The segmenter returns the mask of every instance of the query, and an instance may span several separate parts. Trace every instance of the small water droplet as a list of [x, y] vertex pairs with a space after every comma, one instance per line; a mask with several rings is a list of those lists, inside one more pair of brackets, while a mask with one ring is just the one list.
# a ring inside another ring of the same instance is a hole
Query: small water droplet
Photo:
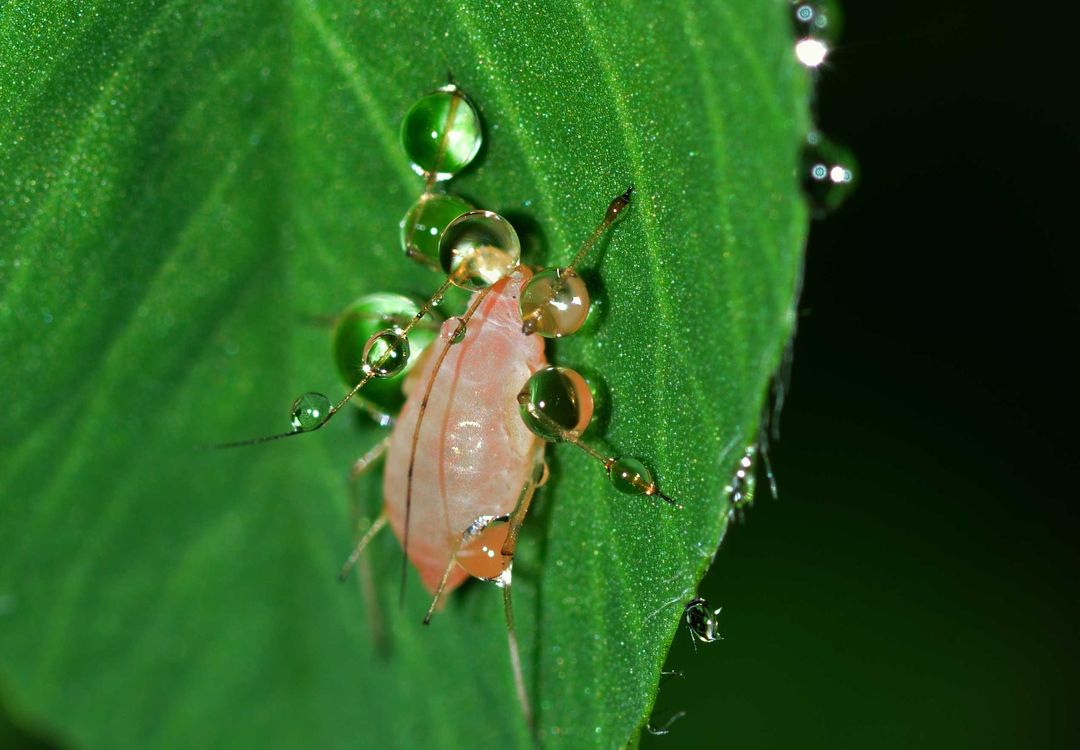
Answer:
[[410, 346], [407, 338], [400, 329], [395, 327], [391, 329], [385, 329], [373, 335], [366, 344], [362, 356], [365, 370], [380, 378], [391, 377], [403, 371], [408, 363], [410, 355]]
[[842, 25], [842, 17], [838, 3], [831, 0], [790, 0], [793, 7], [793, 18], [796, 35], [801, 38], [813, 37], [834, 43], [839, 39]]
[[329, 418], [332, 406], [330, 401], [323, 393], [309, 392], [303, 394], [294, 401], [291, 408], [291, 423], [294, 430], [300, 432], [313, 430], [321, 426]]
[[467, 330], [467, 325], [465, 320], [460, 317], [451, 317], [444, 322], [440, 332], [440, 336], [443, 340], [452, 344], [457, 344], [464, 340]]
[[638, 459], [631, 457], [620, 457], [611, 462], [608, 468], [609, 480], [616, 490], [625, 494], [638, 495], [645, 494], [654, 484], [652, 473]]
[[857, 180], [857, 166], [853, 157], [846, 149], [831, 142], [818, 131], [811, 131], [807, 136], [802, 158], [802, 186], [815, 219], [820, 219], [839, 208], [855, 188]]

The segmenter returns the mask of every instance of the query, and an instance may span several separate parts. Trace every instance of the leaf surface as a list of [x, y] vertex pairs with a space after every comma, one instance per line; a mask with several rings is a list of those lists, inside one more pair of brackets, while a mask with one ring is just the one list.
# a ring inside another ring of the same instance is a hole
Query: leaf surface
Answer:
[[[531, 240], [532, 264], [565, 262], [626, 184], [637, 186], [635, 206], [584, 264], [598, 308], [588, 331], [549, 347], [552, 360], [602, 378], [608, 403], [592, 442], [646, 462], [684, 510], [614, 493], [598, 467], [568, 445], [549, 450], [552, 477], [528, 523], [515, 577], [515, 602], [540, 735], [548, 747], [621, 747], [647, 720], [667, 647], [724, 531], [728, 510], [723, 488], [755, 430], [764, 392], [791, 330], [807, 218], [794, 173], [807, 123], [807, 81], [792, 56], [786, 1], [734, 0], [671, 4], [442, 2], [41, 2], [0, 3], [0, 388], [7, 398], [0, 454], [0, 686], [16, 712], [85, 747], [380, 747], [529, 746], [514, 697], [498, 590], [474, 583], [457, 592], [429, 629], [419, 624], [428, 602], [414, 575], [404, 607], [396, 606], [397, 543], [378, 538], [367, 562], [379, 616], [353, 585], [339, 586], [333, 576], [352, 543], [347, 468], [381, 436], [361, 419], [337, 419], [316, 435], [243, 450], [198, 453], [195, 445], [282, 431], [290, 401], [305, 389], [340, 394], [325, 332], [307, 323], [372, 290], [430, 293], [440, 279], [401, 256], [397, 223], [422, 188], [398, 145], [398, 122], [415, 99], [452, 75], [480, 106], [486, 130], [479, 163], [453, 182], [453, 190], [514, 219]], [[374, 475], [355, 488], [366, 510], [376, 513], [381, 485]]]

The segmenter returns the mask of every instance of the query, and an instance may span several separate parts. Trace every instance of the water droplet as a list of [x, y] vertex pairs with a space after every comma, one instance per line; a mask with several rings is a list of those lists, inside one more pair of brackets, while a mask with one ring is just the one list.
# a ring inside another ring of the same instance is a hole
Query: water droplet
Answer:
[[817, 131], [811, 131], [807, 137], [802, 159], [802, 185], [810, 205], [814, 218], [820, 219], [839, 208], [855, 188], [857, 179], [857, 166], [854, 159], [847, 150], [831, 142]]
[[408, 340], [398, 328], [382, 330], [370, 338], [365, 346], [363, 356], [364, 368], [379, 378], [391, 377], [404, 371], [410, 358], [410, 346]]
[[842, 25], [842, 15], [840, 11], [839, 4], [830, 0], [791, 0], [794, 7], [793, 16], [796, 33], [799, 38], [812, 37], [835, 43], [839, 39]]
[[482, 136], [479, 114], [474, 106], [459, 88], [448, 85], [422, 98], [409, 111], [402, 122], [401, 133], [402, 145], [415, 170], [422, 175], [434, 174], [436, 180], [448, 179], [465, 167], [473, 160], [481, 146]]
[[403, 249], [408, 256], [435, 269], [439, 268], [439, 241], [447, 225], [460, 215], [469, 211], [473, 208], [468, 202], [453, 195], [428, 193], [419, 199], [400, 222], [400, 235]]
[[465, 320], [460, 317], [452, 317], [444, 322], [439, 336], [445, 341], [451, 344], [457, 344], [464, 340], [467, 330], [467, 325]]
[[439, 254], [441, 267], [455, 285], [470, 290], [477, 290], [490, 286], [498, 281], [519, 265], [521, 249], [518, 236], [512, 225], [499, 214], [484, 210], [476, 210], [460, 215], [445, 228], [441, 237]]
[[[336, 322], [333, 341], [334, 357], [341, 375], [347, 387], [354, 387], [366, 375], [364, 352], [369, 340], [375, 335], [389, 327], [403, 327], [420, 311], [420, 305], [409, 297], [388, 293], [374, 293], [360, 298], [344, 309]], [[430, 323], [426, 318], [411, 329], [409, 336], [410, 352], [408, 363], [398, 376], [387, 377], [369, 382], [353, 400], [361, 407], [368, 405], [383, 413], [396, 413], [404, 402], [402, 379], [415, 364], [424, 350], [436, 338], [439, 316], [432, 314]]]
[[568, 368], [550, 366], [533, 373], [518, 396], [522, 419], [532, 432], [547, 441], [554, 442], [561, 440], [563, 431], [575, 436], [585, 430], [591, 420], [593, 411], [593, 399], [587, 383], [579, 373]]
[[638, 459], [631, 457], [620, 457], [611, 462], [608, 466], [608, 472], [609, 480], [616, 490], [625, 494], [636, 495], [646, 494], [654, 484], [653, 475]]
[[522, 319], [522, 332], [527, 334], [537, 333], [544, 337], [555, 338], [572, 334], [582, 327], [589, 313], [590, 301], [586, 284], [572, 269], [550, 268], [539, 272], [526, 283], [519, 301], [519, 307]]
[[323, 394], [312, 392], [303, 394], [294, 401], [291, 408], [291, 423], [294, 431], [303, 432], [313, 430], [321, 426], [329, 418], [332, 406], [330, 400]]
[[508, 517], [481, 516], [472, 523], [463, 535], [461, 544], [456, 555], [456, 561], [471, 575], [482, 580], [494, 581], [504, 574], [511, 562], [511, 558], [503, 556], [501, 551], [507, 539], [510, 528]]
[[684, 612], [684, 617], [692, 636], [697, 642], [710, 643], [719, 640], [717, 617], [722, 609], [712, 610], [705, 599], [698, 597], [687, 603]]

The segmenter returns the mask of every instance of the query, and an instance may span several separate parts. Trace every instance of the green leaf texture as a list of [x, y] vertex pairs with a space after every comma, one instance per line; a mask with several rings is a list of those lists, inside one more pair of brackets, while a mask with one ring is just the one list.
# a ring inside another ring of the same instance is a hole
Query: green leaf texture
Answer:
[[[515, 572], [515, 594], [528, 682], [544, 746], [609, 748], [631, 743], [649, 714], [668, 644], [724, 532], [728, 510], [723, 488], [756, 429], [765, 390], [791, 332], [807, 219], [795, 172], [808, 121], [808, 81], [793, 57], [787, 0], [654, 3], [459, 1], [455, 2], [25, 0], [0, 4], [0, 388], [6, 397], [0, 446], [0, 687], [14, 715], [87, 748], [262, 747], [528, 747], [530, 741], [515, 701], [498, 590], [478, 583], [459, 590], [429, 628], [419, 624], [428, 602], [413, 573], [403, 608], [395, 597], [400, 548], [390, 535], [377, 539], [366, 562], [377, 608], [334, 575], [353, 542], [347, 466], [381, 437], [377, 427], [341, 418], [313, 436], [240, 450], [199, 453], [195, 445], [282, 431], [291, 400], [304, 390], [341, 394], [325, 331], [309, 322], [372, 290], [430, 293], [440, 278], [403, 258], [397, 223], [422, 189], [397, 142], [400, 117], [417, 98], [452, 74], [482, 110], [486, 142], [477, 163], [452, 184], [455, 191], [514, 219], [531, 239], [531, 264], [565, 262], [617, 192], [636, 184], [635, 205], [585, 264], [598, 306], [590, 330], [548, 348], [551, 360], [603, 378], [608, 405], [592, 441], [605, 449], [642, 458], [684, 509], [614, 493], [598, 467], [568, 445], [548, 450], [552, 480], [539, 494]], [[378, 512], [380, 480], [372, 475], [355, 488], [367, 513]]]

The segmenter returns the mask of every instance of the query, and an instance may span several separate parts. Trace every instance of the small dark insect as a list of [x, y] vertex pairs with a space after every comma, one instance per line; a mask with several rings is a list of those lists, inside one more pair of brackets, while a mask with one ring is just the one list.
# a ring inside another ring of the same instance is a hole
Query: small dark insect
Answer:
[[722, 639], [718, 634], [718, 625], [717, 618], [722, 608], [711, 610], [705, 599], [699, 597], [693, 599], [687, 604], [683, 613], [696, 648], [696, 642], [710, 643]]

